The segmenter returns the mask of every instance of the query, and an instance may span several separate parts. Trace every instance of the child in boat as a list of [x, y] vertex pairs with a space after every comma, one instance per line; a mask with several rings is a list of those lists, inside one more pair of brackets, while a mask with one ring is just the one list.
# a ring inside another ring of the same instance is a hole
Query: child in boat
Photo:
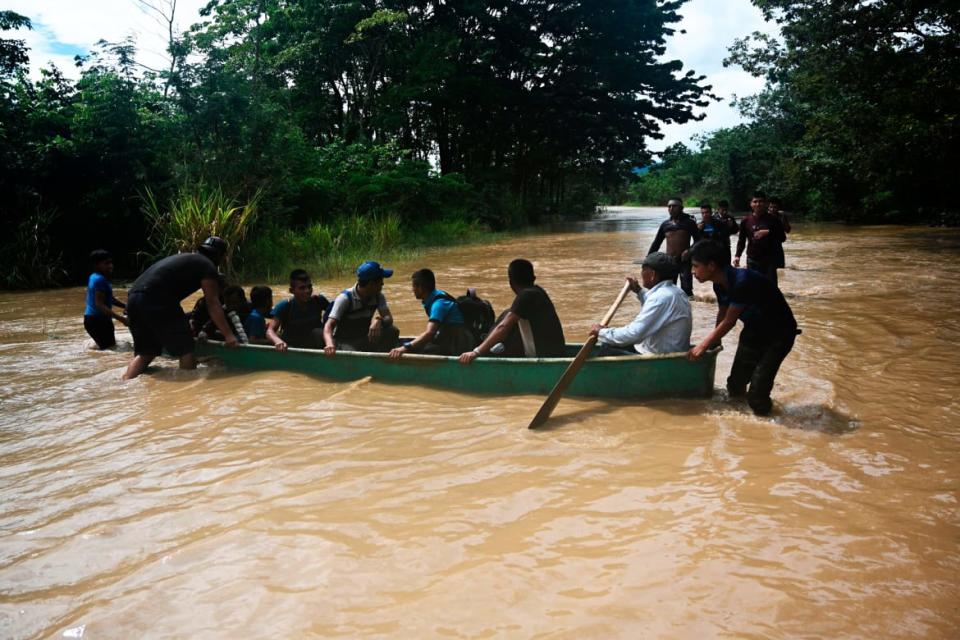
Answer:
[[[249, 313], [249, 307], [244, 290], [240, 286], [233, 285], [222, 288], [223, 311], [233, 334], [241, 344], [249, 343], [249, 339], [243, 325], [243, 321]], [[224, 340], [223, 336], [212, 320], [207, 320], [198, 336], [218, 340]]]
[[114, 268], [112, 255], [107, 250], [97, 249], [90, 254], [90, 258], [93, 268], [93, 273], [89, 276], [86, 297], [86, 306], [84, 314], [84, 327], [99, 349], [103, 350], [115, 346], [114, 319], [126, 326], [128, 323], [125, 317], [113, 311], [112, 307], [125, 308], [125, 305], [114, 297], [109, 279], [112, 274]]
[[268, 286], [259, 285], [252, 288], [250, 294], [250, 304], [252, 308], [249, 314], [243, 321], [243, 325], [249, 340], [254, 344], [272, 344], [266, 335], [267, 327], [267, 319], [271, 316], [270, 312], [273, 305], [272, 289]]
[[320, 349], [324, 347], [323, 336], [323, 317], [329, 306], [328, 300], [323, 295], [313, 295], [313, 286], [309, 275], [304, 269], [296, 269], [290, 273], [290, 292], [294, 297], [279, 302], [273, 310], [273, 316], [265, 334], [278, 351], [285, 351], [288, 347]]
[[692, 272], [699, 282], [712, 282], [719, 308], [716, 326], [698, 345], [690, 349], [688, 356], [691, 360], [699, 359], [707, 349], [716, 344], [736, 325], [738, 319], [744, 323], [740, 336], [736, 353], [727, 382], [727, 387], [730, 397], [741, 397], [745, 395], [750, 406], [756, 415], [768, 415], [773, 407], [770, 395], [780, 365], [792, 349], [798, 330], [796, 321], [783, 295], [774, 283], [760, 273], [751, 269], [739, 269], [726, 264], [722, 247], [709, 241], [700, 241], [691, 248]]

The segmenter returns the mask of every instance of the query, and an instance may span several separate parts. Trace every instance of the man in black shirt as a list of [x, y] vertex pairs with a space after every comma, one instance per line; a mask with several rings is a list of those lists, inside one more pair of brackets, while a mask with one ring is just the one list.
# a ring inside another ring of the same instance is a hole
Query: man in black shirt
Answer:
[[506, 343], [512, 331], [518, 330], [523, 344], [523, 354], [527, 357], [564, 357], [565, 340], [562, 327], [553, 304], [546, 292], [534, 283], [536, 279], [532, 263], [524, 259], [516, 259], [508, 266], [508, 278], [510, 286], [516, 296], [510, 309], [501, 319], [483, 342], [474, 349], [460, 355], [460, 363], [468, 364], [481, 355], [489, 354], [492, 348], [499, 343]]
[[219, 299], [219, 276], [217, 265], [226, 254], [227, 244], [220, 238], [212, 235], [203, 242], [196, 253], [180, 254], [165, 258], [149, 267], [132, 285], [128, 294], [127, 311], [130, 331], [133, 337], [135, 355], [123, 375], [123, 379], [132, 379], [141, 374], [164, 348], [171, 355], [179, 358], [182, 370], [196, 368], [196, 359], [193, 353], [194, 344], [187, 319], [180, 305], [181, 301], [198, 289], [202, 289], [211, 320], [225, 337], [226, 346], [237, 347], [237, 340], [228, 324]]
[[717, 325], [699, 344], [691, 349], [688, 354], [691, 359], [698, 359], [712, 346], [717, 344], [740, 320], [744, 326], [739, 337], [738, 346], [727, 382], [727, 387], [730, 397], [745, 397], [756, 415], [768, 415], [773, 407], [770, 395], [776, 376], [783, 361], [792, 350], [796, 336], [799, 332], [796, 320], [783, 295], [773, 282], [753, 269], [738, 269], [726, 263], [722, 247], [708, 241], [700, 241], [690, 250], [694, 274], [700, 282], [712, 282], [718, 305]]
[[662, 243], [666, 240], [666, 253], [675, 259], [680, 265], [680, 287], [689, 297], [693, 297], [693, 289], [691, 267], [688, 257], [688, 250], [692, 243], [700, 239], [700, 231], [694, 219], [683, 212], [683, 202], [678, 198], [671, 198], [668, 202], [668, 212], [670, 217], [660, 225], [656, 236], [648, 251], [648, 255], [660, 250]]

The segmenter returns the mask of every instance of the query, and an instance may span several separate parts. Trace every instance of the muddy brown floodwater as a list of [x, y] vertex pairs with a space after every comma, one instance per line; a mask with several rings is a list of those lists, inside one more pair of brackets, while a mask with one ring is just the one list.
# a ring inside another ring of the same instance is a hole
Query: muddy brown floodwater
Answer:
[[[957, 476], [960, 459], [960, 233], [956, 230], [795, 224], [781, 285], [804, 331], [776, 381], [774, 416], [762, 420], [723, 398], [734, 338], [719, 360], [714, 399], [631, 402], [563, 399], [546, 432], [524, 428], [544, 398], [477, 396], [372, 382], [334, 383], [290, 372], [240, 373], [211, 365], [179, 373], [171, 360], [159, 360], [156, 372], [126, 384], [118, 378], [130, 355], [129, 334], [120, 327], [120, 351], [95, 353], [82, 329], [82, 289], [0, 294], [0, 638], [298, 638], [307, 637], [692, 638], [725, 637], [956, 638], [960, 621], [960, 513]], [[592, 222], [557, 227], [487, 245], [434, 252], [397, 268], [385, 291], [404, 334], [421, 330], [426, 318], [409, 291], [409, 274], [421, 265], [434, 268], [440, 287], [457, 292], [474, 285], [500, 309], [510, 302], [504, 267], [515, 256], [531, 258], [573, 341], [603, 315], [666, 212], [618, 208]], [[694, 338], [705, 336], [716, 314], [712, 290], [697, 283]], [[343, 279], [316, 283], [328, 296], [351, 283]], [[628, 299], [616, 321], [632, 318], [638, 305]]]

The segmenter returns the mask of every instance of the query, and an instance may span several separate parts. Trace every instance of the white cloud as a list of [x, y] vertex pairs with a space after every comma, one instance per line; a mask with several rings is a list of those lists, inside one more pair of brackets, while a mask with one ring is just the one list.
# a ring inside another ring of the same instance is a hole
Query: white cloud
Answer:
[[723, 68], [722, 61], [727, 55], [727, 48], [736, 40], [757, 31], [773, 34], [777, 32], [776, 26], [765, 22], [760, 11], [747, 0], [692, 0], [679, 9], [684, 20], [676, 26], [687, 32], [676, 34], [668, 40], [665, 59], [678, 59], [684, 61], [684, 68], [706, 76], [706, 83], [712, 85], [712, 92], [721, 98], [721, 102], [714, 102], [696, 113], [706, 115], [703, 120], [662, 126], [663, 140], [648, 140], [648, 148], [657, 152], [677, 142], [689, 144], [692, 136], [739, 124], [744, 121], [737, 110], [729, 105], [733, 96], [743, 97], [755, 94], [763, 88], [764, 80], [752, 76], [738, 67]]
[[[76, 48], [78, 52], [88, 53], [97, 41], [118, 42], [129, 36], [133, 37], [138, 50], [137, 60], [148, 67], [159, 68], [166, 66], [166, 28], [143, 10], [135, 0], [89, 0], [82, 2], [75, 0], [7, 0], [3, 7], [29, 17], [33, 23], [34, 32], [18, 31], [15, 36], [25, 39], [31, 47], [30, 55], [32, 75], [38, 75], [38, 69], [53, 61], [68, 77], [76, 77], [78, 73], [73, 64], [73, 50], [68, 55], [61, 52], [65, 48]], [[200, 19], [199, 12], [208, 0], [177, 0], [176, 25], [181, 32]]]

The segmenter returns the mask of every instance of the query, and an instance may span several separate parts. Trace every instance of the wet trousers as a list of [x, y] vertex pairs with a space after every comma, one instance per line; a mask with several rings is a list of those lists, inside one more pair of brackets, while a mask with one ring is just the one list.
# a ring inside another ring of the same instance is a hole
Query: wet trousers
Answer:
[[795, 335], [779, 337], [772, 339], [760, 340], [741, 334], [737, 350], [727, 383], [727, 387], [730, 397], [746, 397], [749, 405], [756, 415], [768, 415], [773, 407], [770, 395], [777, 374], [781, 364], [792, 349], [795, 339]]

